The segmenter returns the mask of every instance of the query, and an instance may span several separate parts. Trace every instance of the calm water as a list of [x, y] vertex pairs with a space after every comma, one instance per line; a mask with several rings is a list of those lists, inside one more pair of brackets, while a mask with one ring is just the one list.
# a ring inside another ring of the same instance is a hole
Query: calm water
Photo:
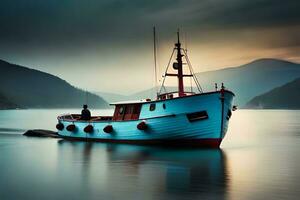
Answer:
[[[54, 129], [57, 115], [67, 111], [51, 110], [21, 110], [17, 111], [0, 111], [0, 199], [134, 199], [264, 199], [299, 199], [300, 193], [300, 111], [263, 111], [241, 110], [234, 112], [227, 135], [222, 144], [222, 150], [206, 150], [168, 149], [153, 147], [96, 143], [72, 142], [49, 138], [31, 138], [20, 135], [27, 129], [33, 128]], [[112, 111], [102, 111], [106, 114]]]

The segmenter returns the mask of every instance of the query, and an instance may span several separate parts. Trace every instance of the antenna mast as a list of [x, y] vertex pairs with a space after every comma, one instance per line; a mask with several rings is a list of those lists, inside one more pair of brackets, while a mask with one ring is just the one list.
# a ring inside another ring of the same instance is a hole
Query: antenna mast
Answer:
[[156, 50], [156, 34], [155, 25], [153, 28], [153, 36], [154, 42], [153, 40], [154, 44], [154, 65], [155, 81], [155, 87], [156, 97], [158, 96], [158, 92], [157, 89], [158, 91], [157, 84], [157, 65]]

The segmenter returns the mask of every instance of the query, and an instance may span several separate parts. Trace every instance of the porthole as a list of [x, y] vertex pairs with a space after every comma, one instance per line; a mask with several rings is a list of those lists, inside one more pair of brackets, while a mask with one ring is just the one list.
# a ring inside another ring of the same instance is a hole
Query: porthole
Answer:
[[163, 103], [162, 107], [163, 105], [163, 109], [166, 109], [166, 105]]
[[150, 104], [149, 110], [152, 111], [154, 111], [156, 107], [156, 104], [152, 103], [154, 104]]

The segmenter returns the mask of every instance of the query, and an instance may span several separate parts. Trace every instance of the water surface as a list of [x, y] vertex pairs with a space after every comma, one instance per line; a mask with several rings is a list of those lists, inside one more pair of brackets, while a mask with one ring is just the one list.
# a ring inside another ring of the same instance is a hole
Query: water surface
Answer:
[[[221, 146], [221, 150], [179, 149], [99, 143], [73, 142], [50, 138], [35, 138], [27, 137], [20, 135], [27, 129], [39, 128], [55, 130], [56, 118], [58, 114], [70, 112], [65, 110], [13, 110], [9, 111], [0, 111], [0, 199], [161, 199], [281, 199], [298, 199], [300, 192], [300, 111], [269, 110], [265, 111], [241, 110], [234, 112], [230, 123], [228, 132]], [[109, 114], [109, 110], [98, 110], [93, 113]]]

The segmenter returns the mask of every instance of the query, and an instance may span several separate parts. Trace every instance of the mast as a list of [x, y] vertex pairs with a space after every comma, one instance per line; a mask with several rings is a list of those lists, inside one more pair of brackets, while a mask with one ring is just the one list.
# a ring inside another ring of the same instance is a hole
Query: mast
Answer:
[[[167, 92], [166, 94], [162, 94], [162, 89], [165, 89], [164, 84], [167, 76], [168, 77], [169, 76], [178, 78], [178, 96], [180, 97], [185, 96], [187, 95], [184, 90], [184, 77], [189, 77], [194, 80], [196, 86], [199, 92], [201, 93], [203, 92], [199, 82], [198, 83], [197, 77], [196, 77], [189, 59], [187, 55], [187, 50], [181, 47], [179, 32], [179, 29], [177, 32], [177, 43], [175, 43], [175, 47], [172, 52], [171, 56], [169, 60], [164, 74], [162, 84], [157, 96], [157, 97], [165, 100]], [[177, 69], [177, 73], [168, 73], [169, 67], [175, 52], [177, 53], [176, 58], [176, 62], [173, 63], [173, 68], [176, 72]], [[183, 64], [187, 64], [188, 68], [190, 72], [189, 74], [184, 74], [183, 68]], [[192, 81], [191, 84], [191, 94], [195, 94], [196, 93], [192, 91]], [[186, 63], [183, 63], [183, 61], [182, 57], [186, 57], [185, 58]], [[170, 97], [173, 98], [173, 97], [174, 96]]]
[[157, 89], [158, 91], [157, 84], [157, 58], [156, 53], [157, 55], [156, 51], [157, 47], [156, 49], [156, 34], [155, 25], [153, 28], [153, 40], [154, 44], [153, 48], [154, 52], [153, 51], [154, 55], [154, 68], [155, 78], [155, 82], [154, 86], [155, 84], [155, 89], [156, 97], [158, 96], [158, 92]]
[[183, 72], [182, 65], [183, 67], [182, 59], [183, 55], [181, 53], [181, 45], [179, 35], [179, 29], [177, 32], [177, 38], [178, 40], [176, 44], [175, 43], [175, 48], [177, 51], [177, 56], [176, 58], [177, 62], [177, 66], [176, 66], [178, 71], [178, 75], [177, 73], [178, 79], [178, 91], [179, 97], [184, 96], [184, 89], [183, 76]]

